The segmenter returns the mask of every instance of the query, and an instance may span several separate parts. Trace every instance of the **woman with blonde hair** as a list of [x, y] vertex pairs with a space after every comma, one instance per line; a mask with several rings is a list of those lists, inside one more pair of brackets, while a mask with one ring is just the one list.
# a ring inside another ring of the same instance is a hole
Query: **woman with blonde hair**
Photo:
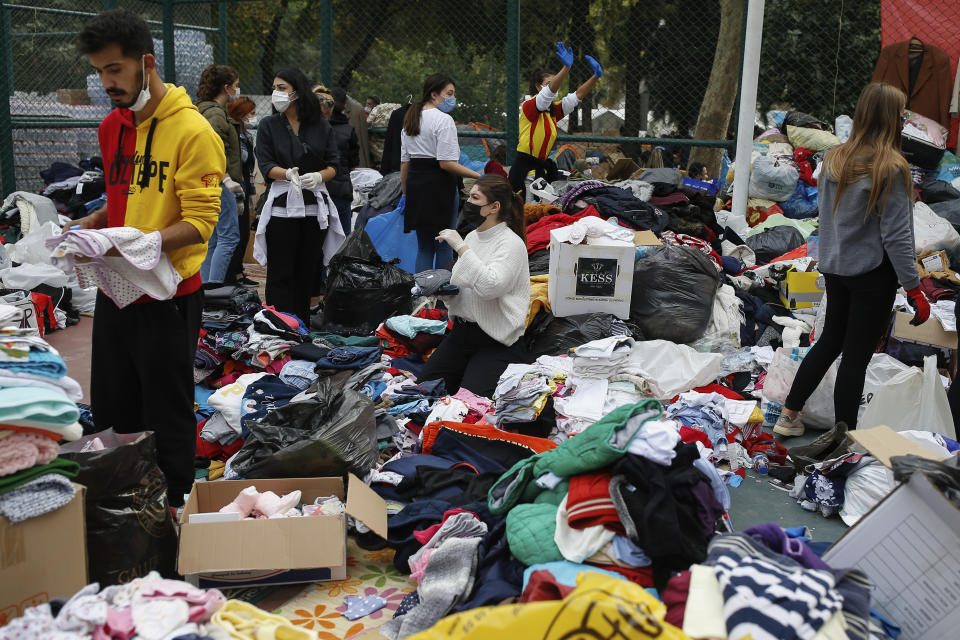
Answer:
[[845, 428], [855, 429], [866, 369], [877, 344], [886, 329], [899, 282], [916, 312], [912, 324], [921, 324], [928, 319], [931, 309], [921, 290], [916, 261], [913, 228], [913, 186], [909, 166], [901, 152], [901, 134], [906, 95], [898, 89], [885, 83], [871, 83], [863, 89], [856, 107], [851, 139], [826, 154], [819, 182], [819, 268], [825, 279], [827, 307], [823, 331], [801, 364], [774, 432], [784, 436], [799, 436], [805, 431], [799, 412], [836, 358], [842, 355], [834, 391], [835, 416], [839, 429], [825, 435], [830, 439]]

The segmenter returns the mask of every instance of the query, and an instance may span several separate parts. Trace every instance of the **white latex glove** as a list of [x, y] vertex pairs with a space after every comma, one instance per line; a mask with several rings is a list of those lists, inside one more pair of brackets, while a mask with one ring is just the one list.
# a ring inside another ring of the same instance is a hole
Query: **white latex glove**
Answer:
[[237, 194], [243, 194], [243, 187], [237, 182], [228, 176], [226, 176], [222, 182], [223, 186], [227, 188], [231, 192]]
[[300, 176], [300, 180], [303, 187], [309, 190], [317, 189], [323, 182], [323, 178], [319, 172], [312, 172]]
[[292, 183], [297, 189], [301, 188], [301, 179], [297, 167], [292, 167], [294, 168], [287, 169], [285, 173], [286, 179]]
[[441, 242], [446, 242], [454, 252], [459, 252], [465, 245], [464, 241], [457, 231], [450, 229], [443, 229], [436, 237], [436, 241]]

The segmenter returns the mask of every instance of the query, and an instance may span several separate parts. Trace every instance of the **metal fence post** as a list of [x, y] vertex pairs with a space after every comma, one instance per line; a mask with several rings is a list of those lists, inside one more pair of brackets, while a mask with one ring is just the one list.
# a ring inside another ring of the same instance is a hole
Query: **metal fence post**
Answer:
[[320, 74], [322, 83], [328, 87], [332, 86], [333, 82], [333, 15], [332, 0], [322, 0], [321, 5], [321, 65]]
[[9, 100], [13, 92], [13, 62], [11, 53], [12, 33], [10, 11], [5, 8], [0, 8], [0, 34], [2, 34], [2, 44], [0, 44], [0, 179], [4, 196], [16, 190], [16, 175], [14, 162], [13, 135]]
[[507, 71], [506, 110], [506, 159], [509, 166], [514, 163], [519, 132], [519, 57], [520, 53], [519, 42], [519, 0], [507, 0], [507, 31], [506, 54]]
[[227, 2], [223, 0], [218, 1], [218, 63], [221, 65], [228, 65], [228, 21]]
[[176, 84], [176, 62], [174, 24], [174, 4], [173, 0], [163, 0], [162, 25], [163, 42], [164, 64], [164, 81], [168, 83]]
[[756, 109], [761, 46], [763, 30], [764, 0], [749, 0], [747, 11], [747, 30], [744, 54], [744, 63], [741, 69], [741, 100], [737, 126], [734, 186], [732, 209], [733, 215], [746, 216], [751, 153], [753, 145], [753, 131]]

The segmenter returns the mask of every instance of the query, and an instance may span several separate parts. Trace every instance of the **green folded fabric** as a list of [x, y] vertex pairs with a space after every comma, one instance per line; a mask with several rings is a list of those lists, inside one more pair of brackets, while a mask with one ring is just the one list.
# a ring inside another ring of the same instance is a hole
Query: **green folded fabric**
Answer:
[[14, 474], [0, 477], [0, 495], [8, 492], [40, 476], [50, 473], [56, 473], [61, 474], [70, 478], [75, 478], [79, 475], [80, 466], [77, 462], [60, 458], [56, 458], [50, 463], [43, 465], [37, 465]]
[[336, 346], [378, 346], [381, 340], [375, 336], [341, 336], [336, 334], [325, 332], [311, 332], [309, 336], [311, 340], [318, 338], [325, 340], [327, 342]]

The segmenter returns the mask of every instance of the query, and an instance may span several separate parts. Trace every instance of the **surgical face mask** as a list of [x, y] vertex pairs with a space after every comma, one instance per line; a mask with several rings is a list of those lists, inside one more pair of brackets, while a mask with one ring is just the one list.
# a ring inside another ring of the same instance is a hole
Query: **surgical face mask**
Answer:
[[131, 111], [141, 111], [149, 101], [151, 97], [149, 86], [149, 79], [145, 71], [145, 55], [142, 58], [142, 88], [137, 98], [133, 104], [128, 107]]
[[438, 109], [445, 113], [449, 113], [457, 106], [456, 97], [450, 96], [441, 101], [438, 104]]
[[479, 205], [469, 201], [466, 201], [463, 206], [464, 221], [476, 227], [478, 227], [484, 223], [486, 218], [483, 215], [481, 211], [484, 205]]
[[368, 114], [371, 113], [372, 109], [372, 107], [366, 106], [364, 108], [364, 112]]
[[239, 98], [240, 94], [239, 85], [238, 85], [232, 94], [228, 92], [228, 99], [227, 97], [228, 102], [232, 102]]
[[287, 109], [292, 101], [289, 93], [278, 90], [274, 90], [271, 97], [272, 104], [277, 111], [282, 113]]

